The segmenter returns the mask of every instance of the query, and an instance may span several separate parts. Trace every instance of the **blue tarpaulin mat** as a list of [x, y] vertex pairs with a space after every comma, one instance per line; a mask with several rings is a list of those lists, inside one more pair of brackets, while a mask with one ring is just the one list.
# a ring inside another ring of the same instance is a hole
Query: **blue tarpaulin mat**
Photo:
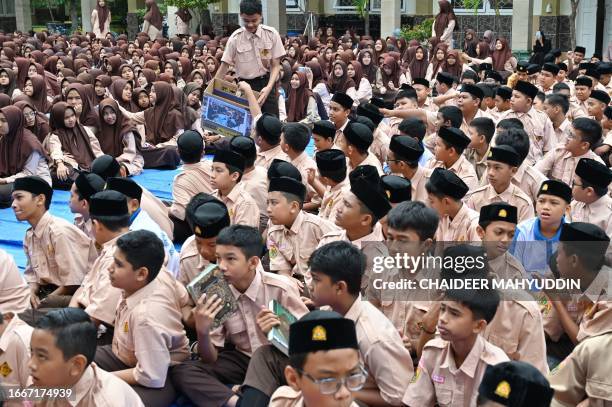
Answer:
[[[13, 256], [20, 270], [23, 271], [26, 265], [26, 258], [23, 249], [23, 240], [26, 231], [29, 227], [28, 222], [21, 222], [17, 221], [11, 208], [0, 209], [0, 249], [4, 250]], [[182, 170], [180, 168], [176, 170], [160, 170], [148, 169], [143, 171], [140, 175], [133, 177], [134, 180], [153, 194], [163, 200], [172, 201], [172, 185], [174, 177]], [[50, 211], [54, 215], [73, 222], [74, 216], [70, 211], [68, 204], [70, 194], [69, 191], [64, 191], [54, 190]], [[312, 157], [314, 154], [314, 144], [312, 138], [306, 149], [307, 154]], [[212, 159], [212, 156], [207, 155], [204, 159]], [[181, 246], [176, 246], [179, 251]]]
[[[26, 231], [29, 227], [28, 222], [21, 222], [17, 221], [11, 208], [0, 209], [0, 249], [4, 250], [13, 256], [20, 270], [24, 270], [26, 263], [26, 258], [23, 249], [23, 241]], [[172, 200], [172, 183], [175, 175], [179, 173], [181, 169], [173, 170], [156, 170], [150, 169], [132, 178], [137, 182], [162, 200]], [[54, 190], [50, 211], [54, 215], [65, 219], [72, 222], [74, 217], [69, 208], [68, 203], [70, 195], [69, 191], [64, 191]]]

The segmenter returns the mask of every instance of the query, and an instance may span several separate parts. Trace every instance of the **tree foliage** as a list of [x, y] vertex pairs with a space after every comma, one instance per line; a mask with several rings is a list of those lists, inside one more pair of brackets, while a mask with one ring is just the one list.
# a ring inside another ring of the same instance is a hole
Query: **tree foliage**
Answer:
[[356, 9], [356, 14], [361, 18], [365, 20], [365, 35], [370, 35], [369, 13], [370, 7], [370, 0], [353, 0], [353, 4]]
[[404, 26], [401, 30], [400, 37], [405, 39], [408, 43], [411, 40], [416, 40], [422, 43], [431, 37], [433, 23], [434, 19], [429, 17], [419, 24], [412, 26]]
[[208, 5], [220, 2], [220, 0], [166, 0], [166, 4], [170, 6], [174, 6], [179, 8], [196, 9], [203, 10], [208, 9]]

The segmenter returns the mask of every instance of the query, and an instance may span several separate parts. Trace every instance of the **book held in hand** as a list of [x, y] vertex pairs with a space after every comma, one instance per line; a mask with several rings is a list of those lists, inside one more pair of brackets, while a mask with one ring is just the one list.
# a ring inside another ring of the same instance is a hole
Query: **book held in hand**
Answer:
[[288, 356], [289, 336], [289, 327], [293, 322], [297, 321], [297, 318], [278, 302], [275, 300], [270, 300], [269, 308], [280, 318], [280, 325], [273, 327], [268, 334], [268, 339], [275, 347]]
[[225, 322], [237, 309], [237, 302], [230, 288], [221, 271], [216, 264], [210, 264], [195, 278], [188, 284], [186, 288], [194, 302], [197, 302], [204, 293], [209, 298], [214, 295], [223, 299], [223, 306], [221, 310], [216, 316], [212, 328], [216, 328]]

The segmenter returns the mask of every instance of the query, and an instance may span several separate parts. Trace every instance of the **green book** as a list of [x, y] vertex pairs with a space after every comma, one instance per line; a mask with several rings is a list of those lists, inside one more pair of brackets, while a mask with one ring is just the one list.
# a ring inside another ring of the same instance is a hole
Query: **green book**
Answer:
[[197, 302], [204, 293], [209, 297], [216, 294], [219, 297], [223, 299], [223, 307], [220, 312], [216, 315], [213, 325], [213, 329], [224, 323], [237, 309], [237, 303], [228, 283], [223, 276], [223, 274], [216, 264], [210, 264], [196, 277], [188, 284], [186, 288], [194, 302]]
[[280, 318], [280, 325], [272, 328], [268, 334], [268, 339], [272, 345], [288, 356], [289, 352], [288, 348], [289, 344], [289, 327], [292, 323], [297, 321], [297, 318], [278, 302], [275, 300], [270, 300], [269, 308]]

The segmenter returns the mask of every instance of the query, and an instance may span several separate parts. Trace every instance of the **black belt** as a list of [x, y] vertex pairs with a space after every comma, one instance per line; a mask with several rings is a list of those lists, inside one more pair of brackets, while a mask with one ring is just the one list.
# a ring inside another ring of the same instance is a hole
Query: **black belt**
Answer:
[[269, 74], [266, 74], [259, 77], [249, 79], [243, 78], [239, 78], [239, 81], [252, 82], [263, 80], [268, 80], [269, 78]]

